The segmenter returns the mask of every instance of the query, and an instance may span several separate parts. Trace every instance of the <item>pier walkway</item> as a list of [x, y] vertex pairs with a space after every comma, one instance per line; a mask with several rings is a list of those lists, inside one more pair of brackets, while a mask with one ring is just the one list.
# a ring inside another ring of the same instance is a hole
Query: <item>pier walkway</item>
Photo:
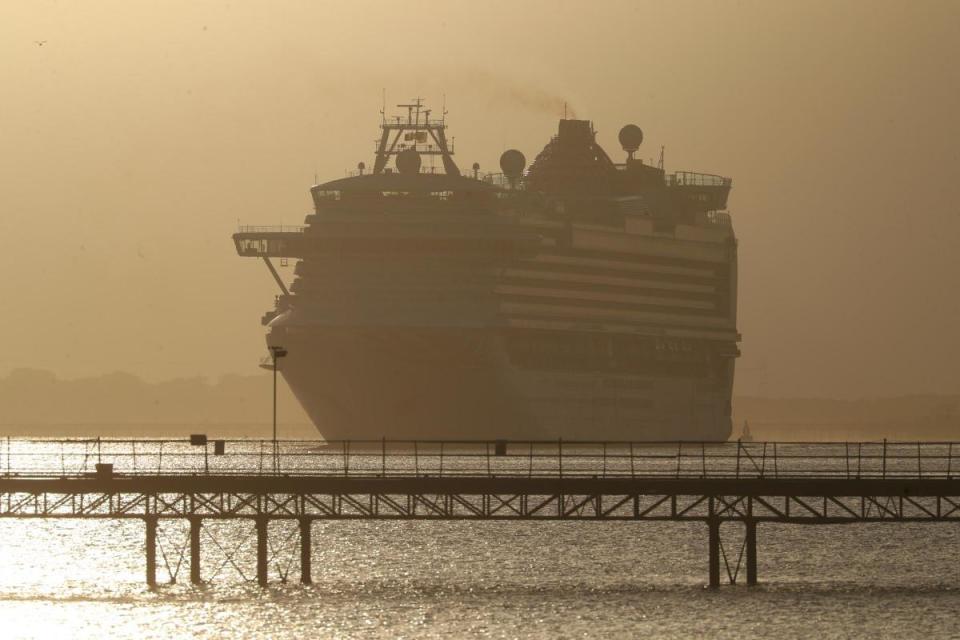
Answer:
[[[707, 524], [709, 586], [721, 585], [721, 562], [731, 583], [735, 583], [744, 564], [747, 585], [757, 584], [757, 526], [766, 523], [815, 524], [934, 522], [960, 522], [960, 446], [950, 442], [790, 443], [749, 443], [511, 442], [367, 441], [337, 442], [213, 440], [197, 435], [188, 440], [0, 440], [0, 518], [64, 518], [139, 519], [145, 522], [146, 582], [157, 584], [157, 529], [162, 520], [188, 520], [190, 580], [201, 583], [200, 531], [204, 520], [245, 519], [252, 521], [257, 551], [256, 581], [263, 586], [269, 581], [268, 526], [272, 520], [298, 523], [301, 582], [311, 581], [311, 526], [314, 521], [342, 519], [454, 520], [698, 521]], [[722, 544], [722, 523], [742, 524], [742, 543], [730, 550]]]

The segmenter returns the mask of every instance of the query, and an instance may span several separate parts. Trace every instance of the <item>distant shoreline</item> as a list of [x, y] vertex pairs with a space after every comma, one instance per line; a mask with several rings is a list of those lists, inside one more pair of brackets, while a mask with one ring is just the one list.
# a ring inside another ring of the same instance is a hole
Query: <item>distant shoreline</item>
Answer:
[[[227, 375], [213, 381], [198, 376], [151, 383], [124, 372], [67, 381], [43, 370], [17, 369], [0, 379], [0, 437], [179, 437], [202, 431], [213, 437], [270, 437], [272, 409], [272, 386], [269, 374]], [[854, 399], [733, 397], [734, 441], [747, 421], [754, 440], [799, 441], [938, 440], [960, 440], [960, 395], [914, 395]], [[280, 438], [319, 439], [319, 434], [284, 383], [277, 390]]]
[[[242, 438], [267, 439], [271, 437], [272, 425], [265, 423], [201, 423], [127, 423], [52, 424], [34, 423], [0, 424], [0, 438], [180, 438], [202, 432], [212, 438]], [[796, 424], [751, 422], [750, 429], [753, 441], [802, 442], [861, 442], [889, 440], [894, 441], [960, 441], [960, 427], [948, 425], [918, 429], [913, 427], [879, 424]], [[280, 439], [321, 440], [321, 436], [311, 423], [279, 423], [278, 428]], [[741, 432], [739, 426], [730, 439], [735, 441]]]

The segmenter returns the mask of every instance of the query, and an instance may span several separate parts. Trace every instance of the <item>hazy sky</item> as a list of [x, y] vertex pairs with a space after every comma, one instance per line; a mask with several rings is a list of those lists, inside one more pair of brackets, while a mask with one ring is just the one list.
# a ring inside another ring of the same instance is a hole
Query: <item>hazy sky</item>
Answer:
[[667, 169], [722, 173], [735, 179], [729, 204], [740, 241], [740, 314], [743, 340], [737, 380], [738, 393], [851, 397], [916, 392], [960, 393], [960, 2], [405, 2], [55, 2], [7, 0], [0, 5], [0, 289], [1, 373], [22, 366], [46, 368], [68, 377], [123, 369], [152, 380], [184, 375], [253, 372], [264, 347], [259, 317], [272, 303], [275, 287], [261, 262], [236, 257], [230, 238], [237, 223], [298, 224], [310, 207], [308, 190], [315, 173], [328, 180], [371, 158], [383, 87], [391, 103], [421, 95], [437, 105], [445, 92], [459, 164], [493, 169], [503, 148], [518, 147], [531, 159], [553, 133], [565, 99], [578, 116], [593, 120], [609, 153], [619, 159], [616, 131], [631, 121], [646, 131], [642, 157], [654, 157], [665, 144]]

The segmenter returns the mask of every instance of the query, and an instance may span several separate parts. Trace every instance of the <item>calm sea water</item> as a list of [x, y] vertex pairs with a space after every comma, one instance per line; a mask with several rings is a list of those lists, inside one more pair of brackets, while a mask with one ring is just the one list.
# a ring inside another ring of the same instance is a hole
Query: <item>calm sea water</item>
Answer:
[[[210, 522], [203, 527], [203, 587], [189, 586], [187, 560], [181, 563], [177, 583], [150, 590], [143, 583], [143, 524], [137, 521], [1, 520], [0, 529], [0, 638], [337, 638], [566, 637], [743, 638], [960, 637], [960, 526], [945, 524], [813, 526], [761, 525], [758, 533], [760, 587], [729, 586], [713, 591], [706, 589], [707, 526], [697, 523], [566, 522], [316, 522], [313, 534], [314, 586], [297, 585], [297, 537], [292, 524], [271, 523], [273, 585], [264, 591], [244, 580], [254, 576], [253, 524], [246, 522]], [[160, 542], [174, 570], [187, 533], [183, 522], [164, 522]], [[726, 547], [738, 551], [742, 533], [737, 524], [722, 526]], [[161, 556], [158, 578], [166, 579], [166, 568]], [[286, 570], [289, 583], [278, 582]]]

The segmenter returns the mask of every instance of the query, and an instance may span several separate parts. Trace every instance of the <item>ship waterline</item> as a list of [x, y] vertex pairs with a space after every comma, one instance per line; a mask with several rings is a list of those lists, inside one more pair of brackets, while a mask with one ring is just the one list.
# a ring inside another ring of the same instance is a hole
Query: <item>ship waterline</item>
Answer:
[[[631, 125], [620, 131], [627, 162], [615, 165], [597, 144], [591, 122], [561, 119], [559, 131], [526, 171], [524, 155], [512, 149], [501, 156], [502, 174], [462, 176], [445, 141], [445, 121], [433, 119], [416, 102], [405, 119], [385, 120], [373, 170], [312, 187], [314, 210], [298, 228], [243, 227], [233, 237], [239, 256], [263, 258], [281, 291], [274, 310], [264, 314], [268, 345], [286, 351], [278, 369], [325, 439], [498, 439], [725, 440], [731, 435], [731, 395], [739, 335], [736, 328], [737, 244], [726, 208], [730, 179], [684, 172], [670, 175], [633, 157], [643, 135]], [[288, 288], [270, 261], [296, 259], [293, 282]], [[421, 169], [421, 157], [441, 156], [443, 173]]]

